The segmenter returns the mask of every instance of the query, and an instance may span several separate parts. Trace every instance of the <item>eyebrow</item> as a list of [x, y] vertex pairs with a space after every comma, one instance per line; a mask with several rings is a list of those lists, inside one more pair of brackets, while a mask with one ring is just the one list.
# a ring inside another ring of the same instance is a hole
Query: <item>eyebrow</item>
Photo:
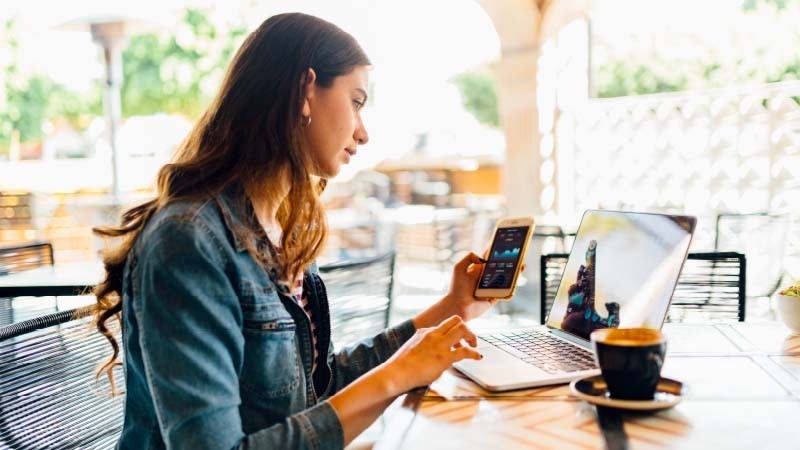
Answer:
[[364, 89], [360, 88], [356, 88], [355, 90], [361, 93], [363, 96], [364, 97], [363, 102], [367, 103], [366, 102], [368, 98], [368, 94], [367, 93]]

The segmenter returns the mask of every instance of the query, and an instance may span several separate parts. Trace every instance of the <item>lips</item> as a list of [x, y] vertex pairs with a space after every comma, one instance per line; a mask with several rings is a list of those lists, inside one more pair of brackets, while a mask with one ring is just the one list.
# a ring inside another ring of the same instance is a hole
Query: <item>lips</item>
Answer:
[[354, 149], [349, 148], [345, 148], [345, 151], [348, 156], [347, 157], [345, 162], [346, 164], [349, 163], [351, 158], [356, 154], [356, 150]]

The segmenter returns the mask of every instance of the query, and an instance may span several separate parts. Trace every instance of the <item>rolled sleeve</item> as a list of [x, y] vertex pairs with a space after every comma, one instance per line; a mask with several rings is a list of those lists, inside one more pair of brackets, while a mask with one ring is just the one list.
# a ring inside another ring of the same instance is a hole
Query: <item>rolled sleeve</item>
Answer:
[[392, 355], [407, 341], [412, 337], [416, 330], [411, 320], [407, 320], [372, 337], [361, 341], [350, 346], [331, 356], [329, 360], [333, 374], [333, 381], [331, 385], [331, 391], [326, 393], [326, 396], [333, 395], [359, 377], [385, 361]]
[[243, 450], [268, 449], [284, 448], [289, 449], [340, 450], [344, 448], [344, 435], [340, 420], [334, 409], [327, 401], [323, 401], [311, 408], [290, 417], [285, 424], [280, 424], [248, 435], [239, 447]]

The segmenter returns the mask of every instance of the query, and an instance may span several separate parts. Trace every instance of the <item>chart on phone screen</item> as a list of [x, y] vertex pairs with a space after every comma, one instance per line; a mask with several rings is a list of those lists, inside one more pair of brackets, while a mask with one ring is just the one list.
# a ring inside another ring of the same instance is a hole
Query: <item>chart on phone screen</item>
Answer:
[[489, 259], [485, 268], [479, 287], [483, 289], [507, 289], [511, 286], [524, 242], [527, 235], [528, 226], [517, 227], [501, 228], [497, 231], [490, 253]]

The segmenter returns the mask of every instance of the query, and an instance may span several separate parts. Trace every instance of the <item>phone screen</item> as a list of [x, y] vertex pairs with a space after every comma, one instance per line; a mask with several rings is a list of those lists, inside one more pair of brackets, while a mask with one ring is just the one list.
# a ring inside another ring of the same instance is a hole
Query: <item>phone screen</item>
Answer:
[[507, 289], [511, 287], [519, 262], [522, 249], [529, 230], [529, 226], [499, 228], [495, 236], [485, 268], [479, 286], [480, 289]]

